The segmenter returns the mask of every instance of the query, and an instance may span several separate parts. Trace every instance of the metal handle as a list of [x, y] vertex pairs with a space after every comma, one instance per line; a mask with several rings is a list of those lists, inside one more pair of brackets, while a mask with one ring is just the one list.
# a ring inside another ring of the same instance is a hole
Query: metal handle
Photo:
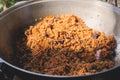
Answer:
[[0, 80], [13, 80], [14, 73], [13, 72], [11, 68], [10, 70], [10, 67], [4, 63], [2, 59], [0, 57]]

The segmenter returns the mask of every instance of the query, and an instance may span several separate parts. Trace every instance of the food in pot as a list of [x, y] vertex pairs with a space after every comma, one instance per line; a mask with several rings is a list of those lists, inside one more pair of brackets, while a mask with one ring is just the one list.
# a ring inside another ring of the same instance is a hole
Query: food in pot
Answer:
[[40, 73], [44, 74], [70, 76], [74, 76], [91, 74], [112, 68], [115, 64], [114, 58], [115, 54], [114, 50], [115, 50], [116, 45], [114, 37], [112, 35], [108, 35], [102, 32], [97, 31], [90, 28], [84, 23], [82, 19], [74, 15], [65, 15], [58, 17], [52, 16], [48, 16], [44, 18], [36, 24], [34, 26], [30, 26], [25, 32], [26, 38], [24, 38], [24, 44], [19, 44], [20, 52], [23, 54], [20, 58], [21, 62], [20, 63], [24, 69], [30, 70], [31, 71]]

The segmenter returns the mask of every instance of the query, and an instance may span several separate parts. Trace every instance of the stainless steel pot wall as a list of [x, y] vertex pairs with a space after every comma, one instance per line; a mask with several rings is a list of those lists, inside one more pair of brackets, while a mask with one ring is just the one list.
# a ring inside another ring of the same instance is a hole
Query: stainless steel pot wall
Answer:
[[46, 16], [49, 15], [54, 15], [56, 16], [66, 14], [72, 14], [76, 15], [80, 17], [85, 21], [88, 26], [93, 28], [97, 30], [103, 31], [108, 34], [112, 34], [118, 37], [119, 39], [120, 33], [120, 26], [119, 28], [120, 22], [120, 10], [114, 6], [111, 5], [100, 1], [82, 0], [42, 0], [34, 0], [36, 1], [31, 1], [20, 4], [17, 5], [11, 8], [4, 12], [0, 15], [0, 57], [0, 67], [4, 75], [5, 73], [7, 76], [12, 78], [13, 75], [16, 74], [26, 80], [41, 80], [39, 79], [48, 80], [74, 80], [72, 79], [79, 80], [116, 80], [120, 79], [118, 73], [120, 73], [120, 69], [119, 65], [113, 68], [106, 71], [100, 72], [95, 74], [84, 76], [58, 76], [42, 74], [31, 72], [17, 67], [11, 64], [11, 60], [10, 56], [16, 54], [15, 47], [15, 38], [17, 38], [17, 36], [15, 36], [16, 32], [19, 32], [22, 28], [27, 27], [32, 24], [34, 23], [35, 19], [41, 18]]

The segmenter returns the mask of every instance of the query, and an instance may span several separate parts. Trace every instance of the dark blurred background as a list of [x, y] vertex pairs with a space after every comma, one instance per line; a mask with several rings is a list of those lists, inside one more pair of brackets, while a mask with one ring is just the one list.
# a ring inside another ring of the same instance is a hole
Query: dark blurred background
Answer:
[[[23, 0], [0, 0], [0, 12], [6, 10], [8, 8], [12, 6], [17, 2], [19, 2], [19, 1], [23, 1]], [[24, 1], [25, 1], [25, 0]], [[27, 1], [27, 0], [26, 0]]]

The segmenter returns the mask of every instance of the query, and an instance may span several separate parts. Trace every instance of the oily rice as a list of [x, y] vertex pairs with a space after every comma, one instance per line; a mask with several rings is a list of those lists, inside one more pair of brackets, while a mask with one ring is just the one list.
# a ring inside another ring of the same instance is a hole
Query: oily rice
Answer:
[[[24, 53], [21, 55], [20, 62], [21, 60], [20, 65], [22, 65], [22, 68], [35, 72], [42, 73], [42, 74], [59, 75], [66, 75], [71, 76], [84, 75], [91, 74], [105, 70], [111, 68], [115, 65], [114, 56], [115, 58], [115, 49], [116, 45], [114, 37], [111, 35], [106, 35], [105, 33], [94, 30], [85, 25], [85, 24], [82, 19], [74, 15], [64, 15], [62, 16], [57, 17], [53, 16], [48, 16], [44, 18], [36, 24], [34, 26], [30, 26], [25, 32], [25, 36], [24, 39], [23, 44], [19, 44], [19, 48], [21, 49], [22, 47], [22, 50], [20, 50], [20, 53]], [[24, 49], [23, 47], [24, 45]]]

